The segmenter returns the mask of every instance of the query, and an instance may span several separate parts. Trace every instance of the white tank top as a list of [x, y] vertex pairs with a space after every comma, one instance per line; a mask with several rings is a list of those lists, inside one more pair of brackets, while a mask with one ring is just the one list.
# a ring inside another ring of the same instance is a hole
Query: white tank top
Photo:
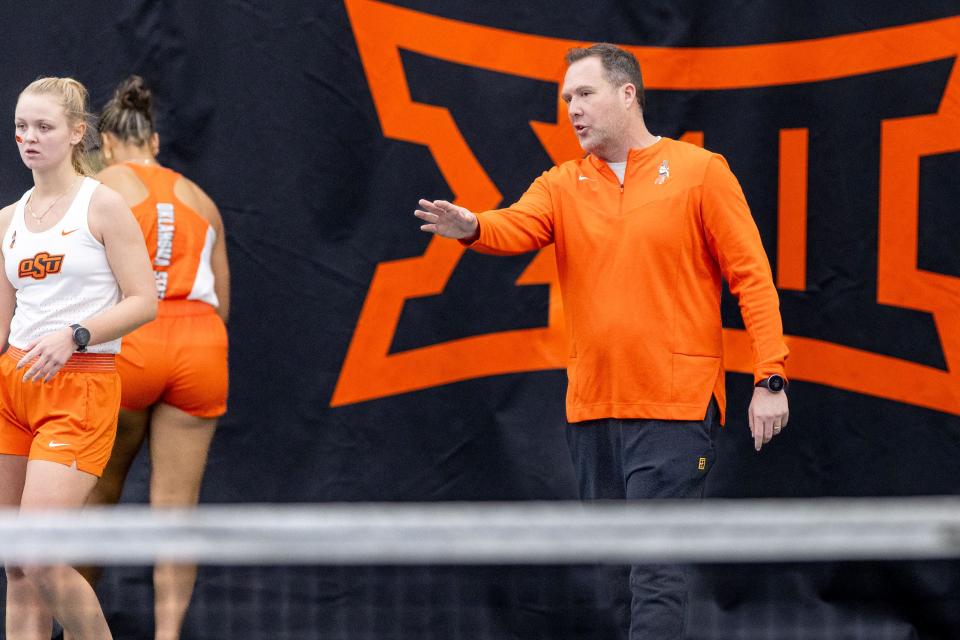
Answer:
[[[118, 303], [121, 298], [121, 292], [106, 257], [105, 248], [91, 233], [88, 224], [88, 211], [91, 198], [99, 182], [86, 176], [64, 216], [53, 228], [39, 233], [27, 230], [24, 219], [25, 205], [33, 189], [28, 190], [19, 201], [9, 227], [4, 235], [2, 247], [6, 276], [16, 289], [16, 308], [12, 319], [8, 343], [22, 350], [35, 340], [49, 333], [85, 320]], [[121, 339], [110, 342], [89, 346], [87, 351], [97, 353], [119, 353]]]

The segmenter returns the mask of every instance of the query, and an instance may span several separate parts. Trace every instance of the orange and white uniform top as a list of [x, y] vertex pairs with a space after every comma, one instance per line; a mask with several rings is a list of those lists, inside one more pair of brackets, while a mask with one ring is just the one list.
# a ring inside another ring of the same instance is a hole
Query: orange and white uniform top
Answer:
[[146, 165], [129, 162], [123, 165], [133, 173], [146, 190], [146, 194], [132, 205], [132, 210], [143, 232], [154, 271], [160, 300], [157, 318], [125, 336], [117, 363], [122, 383], [121, 407], [139, 412], [159, 403], [165, 403], [191, 415], [204, 418], [214, 418], [225, 414], [228, 391], [228, 341], [225, 324], [217, 314], [219, 303], [215, 290], [215, 278], [213, 263], [218, 230], [212, 221], [176, 196], [175, 187], [183, 178], [179, 173], [157, 165]]
[[127, 163], [127, 167], [133, 171], [148, 189], [149, 193], [145, 199], [131, 208], [143, 232], [155, 275], [159, 300], [198, 300], [217, 308], [218, 301], [214, 288], [214, 276], [211, 264], [212, 251], [216, 238], [216, 231], [207, 219], [176, 197], [173, 188], [182, 175], [172, 170], [158, 166]]
[[[121, 298], [121, 291], [107, 259], [104, 245], [93, 236], [88, 225], [88, 211], [92, 195], [100, 183], [86, 176], [73, 201], [61, 220], [52, 228], [42, 232], [33, 232], [27, 229], [24, 216], [26, 203], [34, 189], [28, 190], [18, 202], [11, 222], [3, 238], [3, 249], [6, 275], [16, 290], [16, 307], [11, 323], [8, 341], [11, 346], [22, 350], [40, 337], [91, 317], [117, 304]], [[121, 339], [88, 346], [89, 353], [119, 353]]]

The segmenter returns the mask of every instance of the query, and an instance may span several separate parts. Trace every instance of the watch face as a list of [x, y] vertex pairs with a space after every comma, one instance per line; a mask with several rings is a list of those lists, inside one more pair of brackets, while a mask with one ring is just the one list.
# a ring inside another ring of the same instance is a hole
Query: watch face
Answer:
[[775, 392], [779, 392], [783, 390], [784, 386], [784, 380], [781, 376], [777, 375], [773, 375], [768, 378], [768, 387], [770, 391]]
[[85, 346], [89, 343], [90, 337], [90, 331], [83, 327], [79, 327], [74, 330], [74, 340], [78, 346]]

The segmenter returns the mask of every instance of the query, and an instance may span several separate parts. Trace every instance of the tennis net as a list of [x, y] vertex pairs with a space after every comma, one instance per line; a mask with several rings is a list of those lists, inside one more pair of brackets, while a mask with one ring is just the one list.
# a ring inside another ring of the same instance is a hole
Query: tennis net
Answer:
[[422, 638], [624, 638], [629, 596], [624, 565], [638, 562], [694, 563], [689, 638], [890, 638], [948, 638], [960, 606], [960, 498], [900, 498], [896, 499], [722, 500], [675, 503], [521, 503], [361, 504], [205, 506], [192, 510], [154, 510], [136, 505], [68, 512], [0, 513], [0, 555], [8, 566], [54, 563], [95, 564], [108, 567], [97, 589], [115, 637], [152, 637], [153, 611], [150, 568], [157, 562], [201, 565], [182, 638], [393, 639]]

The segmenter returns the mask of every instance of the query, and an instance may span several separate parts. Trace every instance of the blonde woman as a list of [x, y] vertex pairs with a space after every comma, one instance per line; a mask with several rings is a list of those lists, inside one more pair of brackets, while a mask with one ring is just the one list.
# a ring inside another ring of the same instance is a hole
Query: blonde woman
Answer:
[[[23, 163], [32, 171], [34, 184], [19, 201], [0, 210], [0, 232], [6, 277], [0, 277], [0, 342], [10, 345], [0, 359], [0, 504], [27, 510], [82, 507], [102, 472], [113, 447], [120, 400], [120, 382], [115, 359], [122, 336], [156, 317], [156, 289], [142, 234], [128, 206], [118, 194], [89, 177], [84, 141], [87, 133], [87, 90], [72, 78], [42, 78], [30, 84], [19, 95], [15, 113], [15, 136]], [[6, 636], [8, 640], [49, 639], [54, 617], [72, 637], [99, 640], [112, 637], [95, 593], [78, 572], [67, 565], [7, 567]]]

